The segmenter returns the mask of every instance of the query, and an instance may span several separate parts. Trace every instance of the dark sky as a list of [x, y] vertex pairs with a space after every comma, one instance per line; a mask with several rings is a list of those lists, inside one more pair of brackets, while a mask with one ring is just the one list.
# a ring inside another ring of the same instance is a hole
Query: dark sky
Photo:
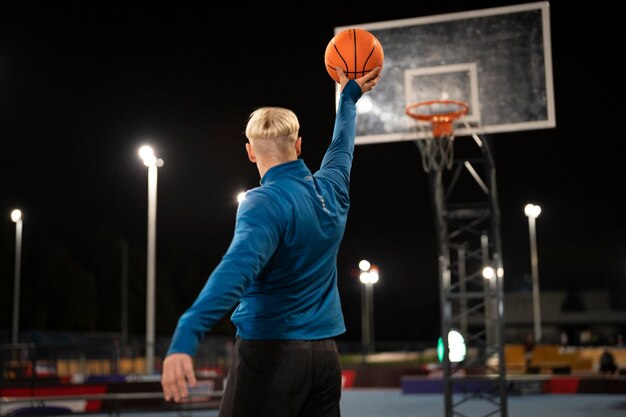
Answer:
[[[13, 227], [8, 215], [15, 206], [25, 211], [25, 235], [32, 241], [58, 235], [70, 241], [97, 227], [106, 227], [125, 237], [135, 246], [146, 245], [147, 171], [136, 154], [140, 144], [151, 143], [166, 165], [159, 170], [157, 252], [172, 240], [206, 260], [206, 272], [197, 279], [203, 281], [228, 246], [233, 231], [237, 192], [258, 185], [258, 171], [246, 158], [244, 130], [247, 116], [254, 108], [265, 105], [288, 106], [300, 116], [304, 159], [313, 170], [320, 162], [333, 128], [335, 87], [323, 66], [323, 52], [337, 26], [415, 17], [521, 3], [498, 1], [463, 1], [407, 2], [391, 1], [375, 7], [323, 2], [316, 6], [280, 6], [261, 2], [215, 7], [213, 3], [166, 3], [161, 6], [116, 6], [106, 2], [0, 5], [0, 195], [3, 242], [11, 242]], [[522, 209], [527, 202], [541, 204], [543, 211], [537, 223], [542, 289], [604, 288], [625, 292], [626, 266], [623, 140], [624, 89], [623, 70], [616, 60], [623, 55], [624, 17], [601, 2], [586, 3], [584, 8], [559, 0], [550, 6], [557, 128], [493, 135], [502, 223], [503, 256], [508, 289], [523, 287], [530, 273], [528, 225]], [[360, 331], [360, 286], [351, 273], [362, 257], [380, 266], [382, 280], [375, 288], [377, 336], [389, 340], [432, 338], [439, 318], [435, 239], [427, 177], [420, 165], [420, 152], [412, 141], [362, 146], [356, 148], [352, 180], [352, 209], [339, 259], [340, 285], [349, 332]], [[2, 277], [3, 290], [11, 288], [11, 277]]]

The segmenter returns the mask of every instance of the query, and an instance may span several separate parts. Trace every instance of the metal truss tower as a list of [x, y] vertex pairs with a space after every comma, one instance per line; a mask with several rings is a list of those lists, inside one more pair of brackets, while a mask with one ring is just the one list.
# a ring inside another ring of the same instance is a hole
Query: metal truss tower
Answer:
[[[438, 268], [440, 295], [441, 331], [444, 352], [443, 359], [445, 402], [445, 417], [470, 416], [471, 404], [476, 401], [486, 402], [489, 410], [480, 416], [507, 416], [507, 390], [504, 351], [503, 265], [500, 232], [500, 217], [496, 187], [496, 171], [490, 141], [474, 134], [467, 137], [446, 139], [449, 143], [434, 151], [432, 142], [416, 140], [424, 161], [443, 158], [448, 161], [425, 164], [432, 196], [438, 251]], [[449, 332], [457, 330], [464, 337], [466, 352], [465, 359], [460, 362], [451, 362], [450, 357]]]

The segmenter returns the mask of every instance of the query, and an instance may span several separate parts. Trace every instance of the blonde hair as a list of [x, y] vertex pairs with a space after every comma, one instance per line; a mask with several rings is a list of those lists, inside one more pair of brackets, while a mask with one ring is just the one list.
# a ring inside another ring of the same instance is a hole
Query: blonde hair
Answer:
[[263, 107], [257, 109], [250, 114], [247, 124], [245, 134], [256, 152], [276, 154], [284, 155], [289, 151], [298, 138], [299, 127], [300, 127], [298, 119], [294, 112], [288, 109], [279, 107]]

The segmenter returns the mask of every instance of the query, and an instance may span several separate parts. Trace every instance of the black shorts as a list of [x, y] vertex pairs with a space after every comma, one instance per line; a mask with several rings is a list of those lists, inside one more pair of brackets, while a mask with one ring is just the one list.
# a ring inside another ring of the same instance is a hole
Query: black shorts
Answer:
[[299, 340], [243, 340], [238, 338], [234, 346], [233, 359], [225, 385], [224, 394], [218, 417], [340, 417], [341, 379], [341, 371], [337, 346], [333, 339], [307, 341]]

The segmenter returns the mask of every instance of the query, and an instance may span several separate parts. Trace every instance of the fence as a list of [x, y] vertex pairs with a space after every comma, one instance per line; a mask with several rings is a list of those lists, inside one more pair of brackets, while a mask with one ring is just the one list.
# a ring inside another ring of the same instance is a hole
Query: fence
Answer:
[[[142, 375], [146, 373], [145, 346], [141, 340], [134, 340], [125, 345], [121, 345], [115, 335], [80, 335], [65, 333], [47, 333], [30, 338], [36, 342], [0, 345], [0, 381], [17, 380], [52, 377], [68, 379], [75, 379], [87, 376]], [[198, 372], [220, 372], [228, 367], [233, 341], [230, 337], [206, 337], [200, 345], [194, 359]], [[160, 373], [162, 360], [169, 345], [168, 339], [157, 340], [155, 347], [155, 358], [154, 371]]]

